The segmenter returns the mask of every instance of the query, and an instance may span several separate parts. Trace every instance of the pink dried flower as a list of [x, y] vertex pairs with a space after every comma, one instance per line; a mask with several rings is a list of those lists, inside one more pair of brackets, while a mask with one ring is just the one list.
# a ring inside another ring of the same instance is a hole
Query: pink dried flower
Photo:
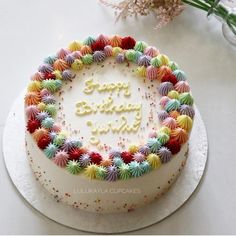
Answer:
[[151, 13], [152, 12], [154, 13], [158, 21], [156, 28], [160, 28], [168, 23], [173, 20], [174, 17], [180, 15], [184, 8], [182, 1], [180, 0], [124, 0], [118, 3], [111, 3], [106, 0], [100, 0], [100, 2], [106, 6], [110, 7], [115, 10], [116, 20], [117, 22], [121, 17], [121, 19], [125, 19], [128, 17], [142, 15], [140, 16], [145, 16]]

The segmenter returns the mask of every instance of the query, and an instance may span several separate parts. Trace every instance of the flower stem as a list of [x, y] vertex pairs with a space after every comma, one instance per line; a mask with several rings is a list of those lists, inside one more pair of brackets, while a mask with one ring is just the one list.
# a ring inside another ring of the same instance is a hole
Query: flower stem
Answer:
[[219, 4], [219, 0], [204, 0], [206, 1], [198, 0], [182, 0], [182, 2], [194, 7], [205, 11], [208, 12], [208, 16], [209, 15], [213, 13], [224, 20], [233, 33], [236, 35], [236, 14], [229, 13], [229, 12], [223, 5]]
[[205, 11], [208, 11], [208, 8], [204, 6], [200, 5], [197, 4], [191, 1], [186, 0], [182, 0], [182, 2], [183, 2], [194, 7], [201, 9]]

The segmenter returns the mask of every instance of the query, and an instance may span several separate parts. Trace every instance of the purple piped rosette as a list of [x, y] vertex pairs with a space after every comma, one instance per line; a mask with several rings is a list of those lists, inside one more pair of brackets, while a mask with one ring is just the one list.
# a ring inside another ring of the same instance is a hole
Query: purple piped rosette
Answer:
[[53, 131], [52, 130], [49, 134], [49, 136], [52, 141], [57, 137], [57, 133]]
[[65, 140], [63, 145], [62, 148], [64, 150], [68, 152], [74, 149], [75, 147], [76, 149], [76, 147], [75, 143], [73, 139], [70, 138]]
[[106, 180], [111, 181], [116, 181], [118, 179], [119, 173], [117, 167], [113, 166], [109, 166], [107, 169], [108, 173], [106, 179]]
[[109, 157], [113, 159], [113, 158], [117, 157], [121, 157], [121, 150], [118, 148], [113, 148], [115, 149], [111, 149], [109, 153]]
[[174, 89], [174, 87], [172, 83], [168, 82], [164, 82], [160, 84], [159, 91], [160, 95], [164, 96], [168, 95], [169, 92]]
[[36, 115], [36, 119], [40, 121], [42, 121], [46, 118], [50, 116], [48, 112], [40, 111], [42, 112], [40, 112]]
[[181, 115], [187, 115], [193, 119], [195, 115], [195, 112], [192, 106], [186, 105], [181, 105], [179, 110]]
[[44, 63], [45, 64], [40, 65], [38, 69], [39, 72], [44, 73], [49, 73], [53, 72], [54, 69], [53, 69], [52, 65]]
[[70, 54], [65, 57], [65, 61], [70, 65], [73, 64], [74, 60], [75, 62], [75, 57], [71, 54]]
[[150, 154], [151, 152], [151, 151], [148, 145], [145, 145], [140, 147], [139, 152], [146, 156]]
[[162, 163], [166, 163], [170, 161], [172, 157], [172, 153], [171, 152], [168, 148], [164, 147], [161, 147], [158, 152], [159, 157], [160, 156]]
[[[195, 112], [191, 102], [188, 101], [190, 92], [190, 88], [186, 80], [186, 74], [178, 68], [176, 63], [170, 61], [159, 52], [159, 50], [151, 46], [145, 46], [144, 50], [140, 49], [139, 45], [128, 49], [121, 43], [122, 46], [114, 48], [110, 42], [110, 38], [103, 35], [100, 35], [87, 46], [91, 50], [91, 54], [93, 62], [98, 64], [112, 56], [117, 64], [123, 64], [136, 63], [139, 68], [146, 70], [143, 74], [154, 82], [159, 79], [159, 85], [155, 86], [161, 97], [160, 102], [161, 110], [156, 113], [159, 120], [162, 126], [168, 118], [174, 122], [168, 124], [172, 129], [179, 128], [178, 119], [178, 115], [187, 116], [193, 119], [195, 115]], [[56, 122], [55, 123], [56, 103], [56, 93], [60, 91], [63, 84], [67, 84], [77, 77], [72, 65], [77, 60], [87, 65], [83, 60], [83, 55], [82, 50], [72, 51], [68, 49], [62, 48], [56, 54], [45, 58], [42, 64], [38, 67], [38, 71], [32, 76], [31, 82], [36, 84], [39, 83], [41, 87], [37, 94], [37, 103], [30, 104], [26, 104], [25, 113], [26, 111], [27, 122], [32, 122], [31, 125], [40, 124], [38, 128], [43, 132], [48, 132], [45, 138], [49, 138], [50, 144], [43, 150], [48, 158], [54, 160], [56, 153], [67, 152], [69, 161], [71, 152], [75, 149], [78, 153], [82, 153], [77, 161], [82, 169], [86, 169], [91, 163], [90, 151], [83, 147], [83, 145], [75, 139], [65, 137], [62, 143], [56, 145], [52, 142], [62, 139], [61, 127], [54, 129]], [[106, 177], [104, 177], [106, 181], [115, 181], [120, 179], [119, 168], [123, 165], [127, 165], [131, 174], [130, 178], [142, 176], [152, 170], [147, 158], [151, 153], [159, 156], [163, 165], [171, 161], [173, 155], [168, 147], [168, 141], [160, 143], [157, 137], [152, 136], [143, 144], [138, 146], [137, 152], [131, 153], [126, 150], [121, 150], [117, 148], [112, 148], [107, 155], [111, 160], [111, 166], [104, 166], [107, 171]], [[126, 58], [126, 53], [129, 49], [133, 54], [130, 58]], [[171, 141], [173, 141], [171, 128], [168, 134]], [[174, 91], [175, 98], [171, 97], [171, 91]], [[94, 164], [103, 167], [102, 160], [100, 164]], [[29, 91], [31, 96], [36, 91]], [[58, 64], [63, 66], [55, 68]], [[60, 164], [58, 159], [56, 164]], [[164, 128], [162, 132], [167, 131]], [[120, 38], [121, 42], [124, 39]]]
[[46, 104], [54, 104], [56, 101], [54, 95], [50, 94], [46, 95], [42, 97], [42, 102], [44, 102]]
[[79, 161], [82, 167], [86, 167], [91, 163], [91, 159], [89, 155], [90, 154], [84, 154], [80, 157]]
[[77, 59], [81, 59], [82, 57], [82, 55], [80, 51], [75, 51], [70, 54], [68, 55], [70, 55], [74, 58]]
[[138, 65], [141, 66], [145, 66], [146, 67], [150, 65], [150, 62], [152, 58], [150, 56], [146, 55], [143, 55], [139, 57], [138, 60]]
[[164, 120], [170, 116], [165, 110], [162, 110], [158, 112], [158, 117], [161, 122], [165, 121]]
[[76, 74], [71, 71], [72, 70], [67, 69], [62, 72], [62, 76], [63, 80], [68, 81], [69, 80], [70, 81], [77, 76], [76, 75]]
[[95, 62], [101, 62], [105, 60], [106, 56], [104, 52], [100, 51], [95, 51], [93, 55], [93, 58]]
[[123, 53], [119, 53], [116, 57], [116, 62], [120, 64], [124, 62], [125, 60], [125, 55]]

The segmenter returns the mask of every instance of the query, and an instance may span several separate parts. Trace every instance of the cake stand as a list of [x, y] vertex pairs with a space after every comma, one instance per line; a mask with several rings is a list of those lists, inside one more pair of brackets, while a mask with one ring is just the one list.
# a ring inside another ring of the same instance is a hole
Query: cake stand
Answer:
[[16, 99], [7, 119], [3, 135], [3, 151], [6, 167], [10, 177], [15, 186], [26, 201], [34, 208], [47, 217], [63, 225], [79, 230], [98, 233], [118, 233], [136, 230], [152, 225], [162, 220], [173, 213], [185, 203], [190, 197], [198, 186], [203, 175], [207, 160], [208, 146], [206, 130], [200, 114], [197, 108], [195, 107], [196, 114], [189, 144], [189, 156], [186, 165], [183, 169], [179, 177], [168, 192], [162, 197], [146, 206], [129, 213], [103, 214], [91, 213], [76, 209], [54, 200], [44, 188], [36, 180], [26, 158], [25, 141], [24, 102], [23, 104], [25, 91]]

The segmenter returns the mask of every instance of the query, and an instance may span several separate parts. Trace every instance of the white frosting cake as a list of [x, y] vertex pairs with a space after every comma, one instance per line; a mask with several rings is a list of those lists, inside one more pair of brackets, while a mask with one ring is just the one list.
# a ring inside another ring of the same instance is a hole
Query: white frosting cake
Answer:
[[125, 181], [119, 180], [113, 182], [93, 179], [92, 180], [83, 175], [72, 175], [66, 170], [55, 165], [52, 161], [45, 157], [44, 153], [39, 149], [31, 136], [27, 132], [26, 137], [27, 143], [28, 157], [35, 175], [40, 182], [50, 193], [55, 200], [67, 203], [79, 209], [91, 211], [107, 213], [112, 212], [121, 212], [134, 210], [136, 208], [144, 205], [160, 197], [170, 188], [171, 184], [175, 181], [183, 167], [187, 158], [187, 152], [188, 148], [186, 143], [182, 148], [180, 152], [169, 162], [156, 171], [152, 171], [138, 178], [131, 178]]
[[160, 53], [155, 47], [151, 47], [141, 41], [136, 41], [130, 37], [122, 38], [118, 36], [109, 37], [101, 35], [96, 39], [89, 37], [82, 43], [76, 41], [71, 43], [67, 49], [62, 49], [54, 56], [47, 57], [37, 73], [32, 78], [25, 98], [26, 122], [26, 144], [29, 161], [36, 177], [40, 182], [58, 202], [64, 202], [76, 208], [94, 212], [108, 213], [130, 211], [142, 206], [163, 195], [177, 178], [187, 159], [188, 147], [187, 141], [191, 130], [194, 111], [192, 107], [193, 99], [184, 72], [165, 55]]

